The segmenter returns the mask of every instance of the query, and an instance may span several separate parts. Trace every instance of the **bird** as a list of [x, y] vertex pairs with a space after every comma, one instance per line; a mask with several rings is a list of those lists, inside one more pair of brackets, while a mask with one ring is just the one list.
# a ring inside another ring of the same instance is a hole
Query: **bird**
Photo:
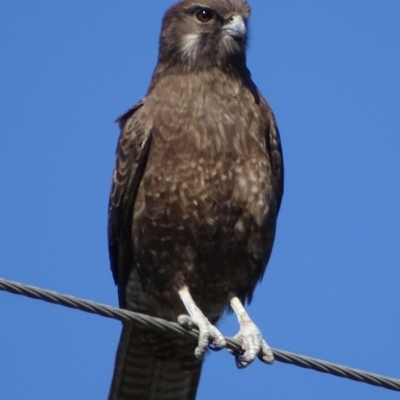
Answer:
[[117, 120], [120, 128], [108, 210], [108, 238], [110, 262], [121, 308], [180, 323], [188, 329], [198, 328], [199, 338], [176, 336], [123, 322], [108, 400], [195, 400], [205, 353], [209, 347], [224, 348], [227, 342], [216, 325], [226, 310], [234, 311], [238, 319], [239, 330], [235, 338], [241, 343], [242, 351], [234, 353], [236, 365], [242, 369], [258, 358], [267, 363], [273, 362], [273, 352], [245, 309], [245, 304], [251, 301], [256, 286], [263, 276], [271, 254], [283, 192], [284, 170], [280, 137], [273, 111], [253, 81], [246, 63], [250, 6], [245, 0], [181, 0], [167, 9], [162, 22], [158, 58], [147, 92], [144, 97]]

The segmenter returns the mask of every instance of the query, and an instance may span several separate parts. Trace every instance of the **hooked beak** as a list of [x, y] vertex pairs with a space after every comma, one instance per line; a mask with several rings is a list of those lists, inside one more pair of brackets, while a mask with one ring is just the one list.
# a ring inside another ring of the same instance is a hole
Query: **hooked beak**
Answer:
[[246, 34], [246, 27], [245, 23], [243, 19], [240, 15], [235, 15], [230, 18], [230, 19], [228, 23], [221, 28], [226, 31], [228, 35], [237, 40], [243, 40]]

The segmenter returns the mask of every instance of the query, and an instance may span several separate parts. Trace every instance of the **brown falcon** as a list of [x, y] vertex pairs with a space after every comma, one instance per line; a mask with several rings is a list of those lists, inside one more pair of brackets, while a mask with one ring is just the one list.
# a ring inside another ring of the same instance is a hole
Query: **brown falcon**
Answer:
[[251, 7], [244, 0], [182, 0], [168, 10], [163, 20], [157, 64], [146, 96], [119, 119], [121, 129], [110, 198], [108, 230], [111, 267], [119, 292], [120, 306], [127, 309], [197, 327], [201, 333], [198, 341], [140, 328], [124, 323], [118, 349], [109, 399], [186, 400], [195, 398], [205, 351], [210, 343], [217, 347], [224, 347], [225, 340], [215, 325], [229, 305], [238, 317], [240, 329], [236, 337], [242, 344], [243, 352], [235, 355], [238, 367], [245, 367], [257, 357], [271, 363], [274, 356], [258, 329], [244, 309], [243, 304], [251, 300], [255, 286], [262, 277], [269, 259], [274, 239], [277, 218], [283, 192], [283, 163], [279, 135], [273, 112], [251, 79], [246, 63], [247, 25]]

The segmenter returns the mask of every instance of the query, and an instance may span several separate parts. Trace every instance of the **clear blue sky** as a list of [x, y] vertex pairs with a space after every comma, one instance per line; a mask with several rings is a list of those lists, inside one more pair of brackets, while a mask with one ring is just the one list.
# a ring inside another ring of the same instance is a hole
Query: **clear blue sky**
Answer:
[[[255, 81], [275, 110], [282, 137], [286, 167], [286, 185], [275, 248], [266, 274], [249, 309], [271, 346], [363, 369], [400, 378], [400, 46], [399, 0], [310, 1], [254, 0], [248, 63]], [[106, 216], [109, 187], [118, 132], [113, 120], [144, 95], [155, 63], [160, 21], [171, 0], [94, 2], [19, 1], [2, 1], [0, 19], [0, 276], [117, 306], [117, 295], [109, 268], [106, 241]], [[106, 399], [121, 323], [0, 292], [0, 378], [2, 399]], [[230, 355], [220, 352], [207, 357], [198, 395], [198, 400], [221, 399], [398, 399], [397, 393], [278, 363], [269, 368], [258, 362], [238, 372]], [[227, 317], [220, 328], [228, 335], [237, 330], [235, 317]]]

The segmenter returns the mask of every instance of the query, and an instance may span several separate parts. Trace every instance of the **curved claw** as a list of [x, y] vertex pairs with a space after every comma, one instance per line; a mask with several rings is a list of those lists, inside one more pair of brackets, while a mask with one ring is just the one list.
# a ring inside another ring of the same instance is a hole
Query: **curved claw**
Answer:
[[210, 343], [212, 343], [214, 347], [219, 348], [225, 347], [226, 343], [225, 339], [218, 329], [213, 325], [211, 324], [207, 318], [197, 306], [194, 301], [187, 286], [183, 286], [178, 292], [179, 295], [189, 315], [180, 315], [178, 318], [178, 322], [185, 327], [191, 329], [196, 326], [199, 331], [198, 345], [195, 350], [195, 356], [199, 358], [203, 357]]
[[274, 361], [274, 356], [272, 350], [264, 339], [262, 339], [262, 346], [261, 350], [258, 355], [258, 358], [263, 362], [268, 364], [272, 364]]
[[226, 343], [225, 339], [218, 329], [208, 321], [208, 319], [200, 312], [193, 317], [186, 315], [180, 315], [177, 322], [187, 329], [192, 329], [196, 326], [199, 331], [198, 345], [195, 350], [195, 356], [198, 358], [202, 358], [204, 355], [208, 347], [211, 345], [213, 346], [213, 350], [217, 349], [221, 349], [225, 347]]
[[242, 324], [240, 330], [233, 338], [240, 342], [243, 352], [235, 354], [236, 363], [237, 367], [241, 369], [246, 367], [258, 357], [262, 361], [271, 365], [274, 360], [272, 351], [265, 340], [263, 339], [260, 331], [256, 325], [251, 321], [247, 321]]
[[275, 360], [271, 349], [263, 338], [261, 332], [255, 324], [250, 318], [238, 297], [231, 293], [230, 298], [230, 305], [237, 316], [240, 327], [239, 333], [233, 337], [240, 342], [243, 352], [232, 352], [235, 356], [237, 367], [242, 368], [246, 367], [258, 357], [263, 362], [270, 364]]
[[216, 352], [221, 351], [224, 347], [225, 346], [220, 346], [218, 347], [213, 344], [215, 343], [209, 343], [208, 346], [209, 350]]

